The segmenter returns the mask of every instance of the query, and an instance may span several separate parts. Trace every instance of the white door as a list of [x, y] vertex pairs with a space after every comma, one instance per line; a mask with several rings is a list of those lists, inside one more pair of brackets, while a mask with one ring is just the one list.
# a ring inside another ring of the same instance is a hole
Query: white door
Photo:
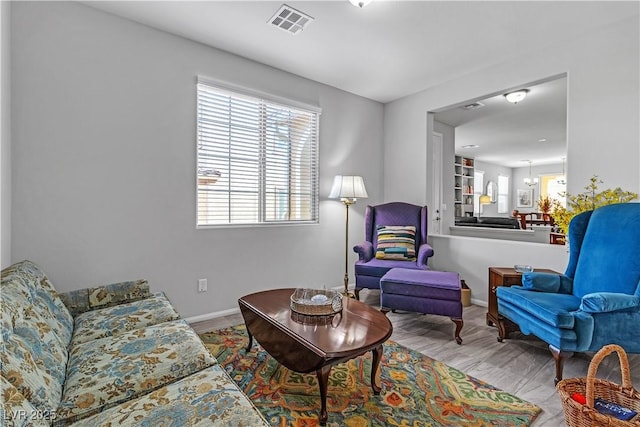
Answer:
[[433, 132], [433, 152], [431, 170], [432, 168], [431, 180], [433, 187], [433, 197], [429, 211], [431, 227], [430, 233], [435, 234], [442, 234], [442, 176], [443, 154], [443, 136], [441, 133]]

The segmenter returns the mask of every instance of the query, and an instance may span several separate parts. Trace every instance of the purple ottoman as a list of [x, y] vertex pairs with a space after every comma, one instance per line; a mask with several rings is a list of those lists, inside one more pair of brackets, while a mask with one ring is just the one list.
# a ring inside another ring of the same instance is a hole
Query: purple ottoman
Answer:
[[460, 277], [458, 273], [426, 270], [417, 270], [398, 268], [392, 268], [380, 279], [380, 287], [381, 291], [380, 298], [381, 311], [386, 314], [389, 310], [398, 310], [447, 316], [455, 323], [456, 327], [454, 335], [457, 343], [461, 344], [460, 332], [463, 326]]

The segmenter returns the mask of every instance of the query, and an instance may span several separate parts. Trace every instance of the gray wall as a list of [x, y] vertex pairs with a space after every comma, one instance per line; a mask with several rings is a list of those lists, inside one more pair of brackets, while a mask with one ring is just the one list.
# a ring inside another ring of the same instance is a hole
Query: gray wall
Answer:
[[[363, 214], [366, 204], [382, 202], [382, 138], [383, 108], [381, 104], [75, 3], [14, 3], [12, 9], [13, 157], [13, 261], [29, 258], [42, 266], [58, 289], [63, 290], [139, 277], [149, 278], [154, 291], [165, 291], [184, 317], [237, 308], [237, 298], [249, 292], [276, 287], [341, 286], [344, 266], [344, 204], [326, 199], [335, 174], [362, 174], [370, 197], [351, 207], [350, 243], [363, 239]], [[319, 225], [196, 230], [195, 225], [195, 81], [199, 74], [320, 106], [323, 110], [320, 123], [320, 221]], [[210, 291], [201, 295], [196, 292], [198, 278], [208, 278]], [[350, 252], [350, 266], [357, 257]]]
[[[579, 192], [593, 174], [597, 174], [612, 187], [618, 186], [637, 192], [640, 188], [640, 171], [636, 166], [640, 157], [640, 141], [639, 50], [639, 24], [636, 16], [565, 43], [558, 43], [533, 55], [527, 53], [513, 59], [428, 89], [385, 105], [384, 147], [385, 153], [385, 199], [412, 197], [418, 203], [431, 201], [430, 181], [428, 171], [430, 147], [427, 135], [427, 112], [459, 104], [467, 100], [498, 93], [567, 72], [568, 96], [567, 140], [568, 154], [567, 165], [569, 192]], [[401, 167], [404, 174], [392, 174]]]
[[[448, 160], [453, 159], [455, 148], [455, 128], [449, 125], [439, 122], [433, 121], [434, 131], [443, 134], [443, 146], [442, 155], [443, 159], [442, 174], [442, 183], [454, 182], [455, 170], [453, 161]], [[447, 190], [448, 186], [443, 185], [442, 202], [444, 205], [442, 214], [440, 216], [442, 222], [441, 227], [442, 232], [448, 234], [449, 227], [455, 224], [453, 215], [455, 203], [454, 202], [455, 197], [453, 189]]]
[[[540, 196], [540, 185], [527, 186], [524, 182], [524, 178], [529, 177], [529, 166], [517, 168], [512, 169], [513, 173], [512, 184], [511, 202], [512, 209], [518, 209], [523, 212], [537, 211], [537, 202]], [[541, 175], [554, 174], [562, 174], [562, 164], [558, 164], [531, 166], [531, 176], [535, 178]], [[517, 189], [525, 189], [533, 188], [533, 208], [517, 208]], [[573, 190], [577, 193], [584, 191], [583, 187], [588, 183], [588, 179], [587, 181], [579, 183], [581, 185], [572, 185], [572, 188], [580, 188], [580, 190]], [[569, 180], [567, 183], [569, 187]]]
[[1, 190], [0, 213], [0, 265], [3, 269], [11, 263], [11, 237], [12, 233], [11, 214], [11, 147], [10, 90], [10, 3], [6, 1], [0, 1], [0, 43], [1, 47], [0, 74], [0, 136], [1, 140], [0, 149], [0, 184]]
[[[386, 200], [410, 198], [417, 203], [432, 204], [431, 182], [429, 173], [431, 138], [427, 138], [428, 128], [427, 113], [460, 104], [470, 99], [478, 99], [565, 73], [568, 77], [567, 158], [568, 192], [578, 194], [593, 174], [598, 174], [609, 187], [621, 187], [637, 193], [640, 189], [640, 169], [636, 166], [640, 160], [640, 96], [639, 79], [640, 25], [637, 16], [567, 42], [560, 42], [534, 53], [524, 52], [520, 56], [428, 89], [385, 105], [384, 144], [385, 155], [384, 196]], [[431, 262], [432, 268], [463, 272], [475, 297], [486, 301], [487, 266], [507, 266], [523, 262], [538, 267], [558, 268], [566, 264], [566, 251], [539, 243], [530, 243], [516, 246], [496, 240], [465, 237], [433, 236], [430, 240], [436, 253]], [[444, 181], [444, 192], [448, 192], [446, 185], [453, 186], [452, 182]], [[453, 164], [453, 156], [443, 162]], [[548, 263], [552, 254], [554, 263]]]
[[[497, 203], [484, 206], [482, 213], [485, 216], [495, 216], [510, 217], [513, 209], [516, 209], [517, 203], [517, 189], [530, 189], [524, 182], [524, 178], [529, 176], [529, 166], [515, 168], [511, 168], [475, 160], [475, 169], [484, 171], [484, 191], [488, 181], [492, 180], [498, 183], [498, 176], [500, 175], [509, 177], [510, 196], [509, 201], [509, 205], [506, 213], [497, 214]], [[545, 165], [532, 166], [530, 175], [534, 178], [544, 174], [562, 174], [562, 163]], [[536, 204], [539, 197], [539, 185], [535, 185], [531, 187], [534, 191], [533, 194], [534, 208], [518, 208], [522, 211], [531, 211], [536, 209]]]
[[[479, 161], [475, 160], [474, 164], [475, 170], [484, 171], [483, 188], [483, 194], [486, 194], [486, 186], [489, 181], [493, 181], [498, 185], [498, 176], [500, 175], [509, 177], [509, 194], [513, 196], [514, 190], [512, 172], [512, 168]], [[509, 217], [514, 206], [513, 202], [509, 199], [509, 205], [507, 208], [507, 212], [498, 214], [498, 202], [482, 206], [482, 216], [492, 216]]]

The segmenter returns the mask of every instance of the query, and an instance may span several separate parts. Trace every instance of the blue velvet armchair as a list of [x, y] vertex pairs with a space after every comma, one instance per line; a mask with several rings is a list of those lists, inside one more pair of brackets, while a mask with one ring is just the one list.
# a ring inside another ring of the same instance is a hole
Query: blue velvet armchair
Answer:
[[[561, 380], [564, 359], [576, 352], [594, 352], [608, 344], [618, 344], [630, 353], [640, 353], [640, 203], [635, 203], [610, 205], [577, 215], [571, 221], [569, 231], [570, 258], [565, 273], [561, 275], [531, 272], [523, 275], [522, 286], [500, 287], [496, 290], [499, 314], [515, 323], [524, 334], [533, 334], [548, 344], [555, 361], [556, 372], [555, 381]], [[506, 328], [501, 323], [499, 342], [506, 337]]]
[[[392, 202], [375, 206], [367, 206], [365, 214], [365, 241], [357, 245], [352, 249], [359, 254], [359, 259], [355, 264], [355, 275], [356, 279], [355, 294], [358, 299], [360, 290], [364, 288], [380, 290], [380, 278], [392, 268], [402, 268], [428, 270], [427, 261], [434, 253], [433, 249], [427, 242], [427, 207], [400, 202]], [[378, 247], [378, 230], [379, 226], [415, 226], [415, 260], [377, 259], [376, 254]]]

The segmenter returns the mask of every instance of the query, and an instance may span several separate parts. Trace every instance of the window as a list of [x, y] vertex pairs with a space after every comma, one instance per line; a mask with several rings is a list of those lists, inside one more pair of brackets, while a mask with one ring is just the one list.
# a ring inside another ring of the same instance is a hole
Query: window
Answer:
[[509, 208], [509, 177], [500, 175], [498, 177], [498, 213], [507, 213]]
[[314, 223], [318, 221], [318, 130], [320, 110], [314, 107], [302, 106], [298, 103], [244, 90], [231, 89], [199, 78], [197, 86], [197, 226], [300, 223]]
[[481, 207], [479, 202], [479, 198], [483, 191], [484, 185], [484, 171], [475, 170], [474, 173], [473, 201], [474, 215], [479, 216]]
[[541, 175], [541, 184], [540, 188], [541, 196], [548, 196], [553, 199], [556, 199], [562, 206], [566, 206], [566, 183], [564, 179], [565, 175], [555, 174], [548, 175]]

